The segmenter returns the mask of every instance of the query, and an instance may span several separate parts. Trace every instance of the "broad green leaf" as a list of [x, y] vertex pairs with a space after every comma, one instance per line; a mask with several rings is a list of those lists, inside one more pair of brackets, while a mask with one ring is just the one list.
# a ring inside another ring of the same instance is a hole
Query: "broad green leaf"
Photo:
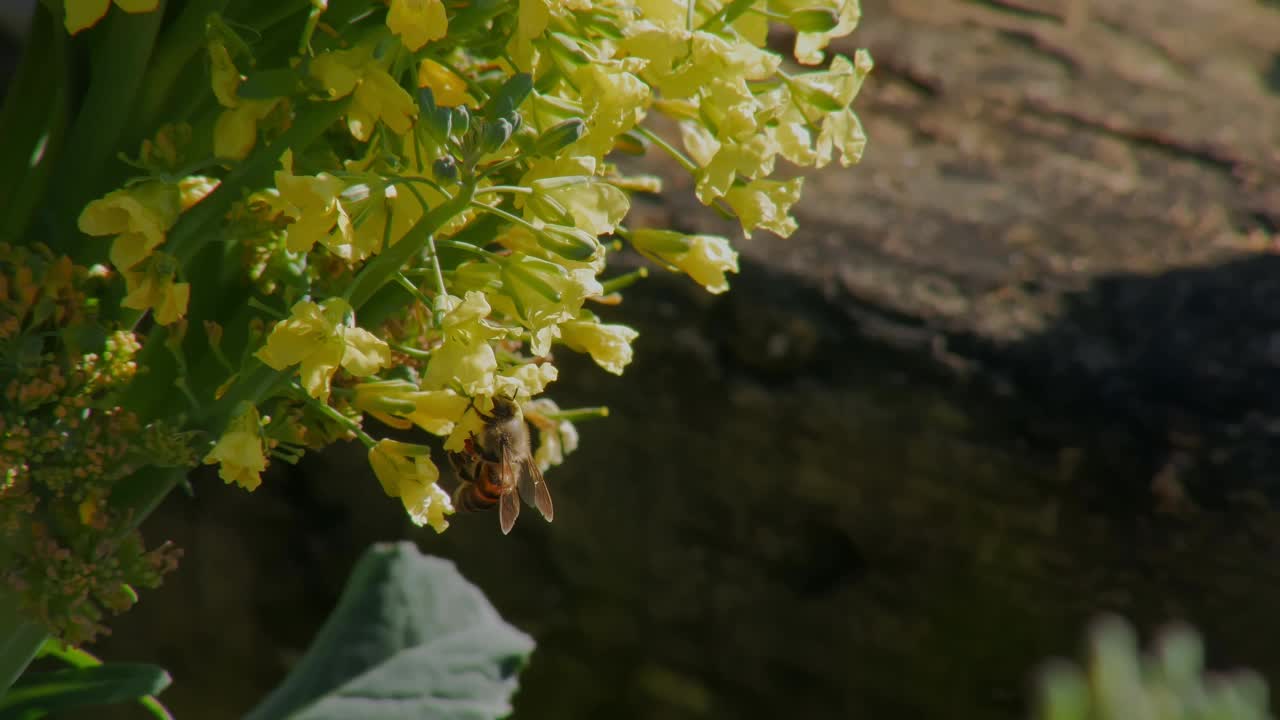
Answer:
[[294, 672], [246, 720], [285, 718], [323, 720], [415, 718], [446, 720], [497, 718], [510, 714], [509, 698], [516, 688], [516, 677], [534, 646], [530, 638], [504, 622], [480, 591], [463, 578], [451, 562], [421, 555], [412, 543], [375, 545], [357, 565], [337, 607]]
[[0, 717], [38, 717], [41, 712], [53, 713], [86, 706], [101, 705], [130, 701], [144, 696], [157, 694], [170, 684], [170, 676], [162, 669], [151, 665], [121, 663], [43, 672], [25, 673], [0, 699]]

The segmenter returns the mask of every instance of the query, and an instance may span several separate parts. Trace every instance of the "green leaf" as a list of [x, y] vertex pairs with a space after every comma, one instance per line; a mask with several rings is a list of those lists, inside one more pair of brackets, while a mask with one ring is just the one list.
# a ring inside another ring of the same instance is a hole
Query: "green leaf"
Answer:
[[78, 98], [78, 110], [67, 131], [65, 144], [56, 162], [50, 182], [58, 191], [49, 195], [45, 211], [53, 229], [47, 241], [56, 251], [79, 251], [84, 237], [75, 226], [79, 215], [89, 201], [116, 187], [132, 170], [118, 159], [117, 152], [132, 149], [142, 129], [130, 123], [137, 101], [156, 37], [165, 14], [161, 12], [132, 13], [112, 12], [91, 30], [73, 38], [71, 45], [88, 48], [89, 85]]
[[287, 717], [302, 720], [415, 718], [453, 720], [503, 717], [511, 712], [509, 698], [516, 687], [516, 676], [534, 647], [531, 638], [505, 623], [479, 590], [464, 579], [451, 562], [421, 555], [412, 543], [374, 545], [356, 566], [337, 607], [294, 672], [245, 720], [264, 720]]
[[170, 684], [170, 677], [167, 672], [156, 666], [141, 664], [120, 663], [24, 674], [0, 700], [0, 718], [17, 717], [38, 717], [40, 712], [56, 712], [93, 705], [101, 705], [130, 701], [144, 696], [157, 694]]
[[25, 53], [8, 90], [0, 116], [0, 183], [0, 241], [16, 243], [25, 231], [48, 185], [54, 158], [61, 145], [67, 121], [68, 103], [68, 51], [66, 35], [47, 8], [37, 4]]

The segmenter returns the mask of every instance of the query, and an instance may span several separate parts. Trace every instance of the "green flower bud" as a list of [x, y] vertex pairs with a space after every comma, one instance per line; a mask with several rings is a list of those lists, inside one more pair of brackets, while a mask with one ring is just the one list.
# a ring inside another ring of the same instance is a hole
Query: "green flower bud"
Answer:
[[499, 119], [485, 122], [482, 127], [479, 148], [483, 153], [489, 153], [496, 152], [509, 140], [514, 129], [511, 123], [503, 117]]
[[432, 166], [432, 171], [435, 178], [443, 182], [450, 182], [456, 179], [458, 174], [457, 164], [452, 156], [445, 156], [435, 160]]
[[441, 144], [446, 143], [452, 131], [453, 121], [453, 114], [450, 108], [436, 106], [431, 88], [423, 88], [418, 94], [418, 103], [420, 111], [420, 123], [432, 139]]
[[656, 229], [640, 229], [632, 232], [630, 241], [641, 252], [656, 255], [660, 257], [685, 253], [691, 248], [691, 242], [689, 236], [675, 231]]
[[835, 11], [825, 8], [814, 8], [794, 11], [788, 15], [787, 23], [800, 32], [826, 33], [835, 28], [839, 22], [839, 16]]
[[552, 157], [560, 150], [578, 140], [585, 132], [585, 122], [580, 118], [571, 118], [560, 123], [547, 130], [538, 137], [534, 146], [534, 155]]
[[575, 221], [566, 207], [553, 197], [537, 193], [527, 196], [525, 201], [529, 208], [541, 219], [564, 224], [571, 224]]
[[551, 41], [546, 46], [554, 58], [568, 68], [576, 68], [591, 62], [591, 58], [572, 37], [558, 32], [552, 32], [548, 34]]
[[589, 233], [578, 228], [561, 225], [547, 225], [535, 235], [539, 246], [546, 250], [569, 260], [584, 262], [591, 260], [601, 248], [596, 238]]
[[452, 129], [461, 135], [465, 135], [470, 128], [471, 122], [470, 113], [465, 105], [460, 105], [450, 109], [452, 124]]

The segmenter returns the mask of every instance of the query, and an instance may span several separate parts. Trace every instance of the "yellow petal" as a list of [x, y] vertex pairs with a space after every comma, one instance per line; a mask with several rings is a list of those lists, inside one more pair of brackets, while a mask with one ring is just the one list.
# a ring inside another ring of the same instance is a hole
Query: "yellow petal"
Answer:
[[65, 7], [66, 12], [65, 27], [70, 34], [75, 34], [95, 24], [105, 16], [110, 5], [110, 0], [66, 0]]
[[341, 361], [344, 369], [358, 377], [366, 377], [391, 364], [391, 352], [387, 343], [363, 328], [346, 326], [343, 330], [345, 345], [345, 351]]
[[625, 366], [632, 360], [632, 350], [631, 343], [639, 334], [633, 329], [622, 325], [612, 324], [603, 324], [593, 321], [571, 321], [561, 325], [561, 340], [571, 348], [580, 352], [588, 352], [596, 363], [605, 370], [616, 375], [621, 375]]
[[416, 51], [428, 42], [445, 37], [448, 28], [446, 10], [441, 0], [392, 0], [386, 21], [389, 29], [400, 37], [403, 44], [411, 51]]
[[154, 11], [158, 6], [160, 0], [114, 0], [116, 5], [126, 12], [135, 14]]
[[113, 241], [109, 256], [112, 263], [117, 269], [123, 271], [131, 269], [148, 256], [154, 248], [146, 234], [139, 232], [126, 232], [117, 236]]
[[168, 325], [180, 319], [186, 315], [190, 294], [190, 283], [175, 283], [171, 282], [164, 290], [162, 297], [155, 310], [155, 321], [161, 325]]
[[428, 58], [423, 60], [419, 66], [418, 77], [418, 83], [419, 87], [431, 89], [436, 105], [443, 107], [452, 107], [460, 105], [473, 105], [477, 102], [467, 93], [467, 85], [462, 79], [442, 65]]

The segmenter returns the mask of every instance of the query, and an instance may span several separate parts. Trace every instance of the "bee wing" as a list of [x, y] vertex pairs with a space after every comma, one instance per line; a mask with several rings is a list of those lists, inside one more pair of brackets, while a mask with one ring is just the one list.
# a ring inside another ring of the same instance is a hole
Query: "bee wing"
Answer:
[[523, 469], [518, 486], [520, 494], [526, 504], [537, 508], [544, 518], [549, 522], [553, 520], [553, 505], [550, 493], [541, 471], [536, 462], [533, 458], [527, 458], [523, 463]]
[[503, 489], [510, 489], [516, 486], [517, 482], [518, 469], [514, 458], [514, 454], [509, 446], [504, 443], [499, 450], [499, 461], [498, 466], [499, 478], [499, 483]]
[[506, 535], [511, 531], [520, 512], [520, 502], [515, 492], [504, 492], [501, 497], [500, 502], [500, 526], [503, 534]]

